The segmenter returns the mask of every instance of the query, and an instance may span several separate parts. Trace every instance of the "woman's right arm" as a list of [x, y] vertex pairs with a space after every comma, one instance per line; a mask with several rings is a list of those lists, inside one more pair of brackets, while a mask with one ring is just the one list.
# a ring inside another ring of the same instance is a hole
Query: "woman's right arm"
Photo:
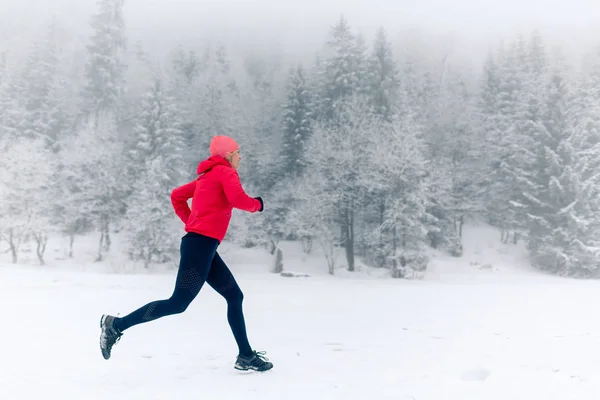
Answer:
[[193, 181], [181, 186], [174, 189], [171, 194], [171, 202], [176, 213], [183, 222], [185, 225], [191, 213], [191, 211], [188, 204], [188, 200], [193, 197], [195, 191], [196, 185], [196, 180]]

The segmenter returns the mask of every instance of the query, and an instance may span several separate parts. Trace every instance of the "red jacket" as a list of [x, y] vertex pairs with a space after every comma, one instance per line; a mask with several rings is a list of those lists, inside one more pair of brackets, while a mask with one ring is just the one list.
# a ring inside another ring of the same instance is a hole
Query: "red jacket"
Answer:
[[[171, 201], [176, 213], [184, 223], [186, 232], [193, 232], [217, 239], [220, 243], [226, 234], [232, 214], [232, 209], [236, 208], [250, 212], [256, 212], [260, 210], [261, 204], [259, 200], [249, 197], [242, 188], [238, 173], [233, 169], [228, 161], [218, 156], [212, 156], [198, 165], [197, 172], [200, 176], [195, 180], [173, 190], [171, 194]], [[187, 202], [192, 197], [192, 208], [190, 209]]]

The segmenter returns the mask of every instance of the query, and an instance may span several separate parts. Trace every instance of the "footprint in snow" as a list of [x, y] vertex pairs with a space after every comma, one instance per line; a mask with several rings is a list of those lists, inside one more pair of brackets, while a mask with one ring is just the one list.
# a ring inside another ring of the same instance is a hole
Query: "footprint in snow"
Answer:
[[484, 368], [476, 368], [468, 370], [467, 370], [462, 373], [461, 377], [463, 381], [484, 381], [490, 376], [491, 372], [488, 370]]

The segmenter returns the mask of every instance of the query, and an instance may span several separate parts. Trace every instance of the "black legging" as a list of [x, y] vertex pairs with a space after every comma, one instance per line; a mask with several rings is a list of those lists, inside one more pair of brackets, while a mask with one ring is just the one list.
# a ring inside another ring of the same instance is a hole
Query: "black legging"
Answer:
[[166, 316], [184, 312], [197, 295], [205, 282], [206, 282], [227, 300], [227, 318], [235, 339], [238, 345], [240, 354], [247, 355], [253, 354], [248, 341], [242, 308], [243, 294], [229, 269], [217, 252], [218, 240], [193, 233], [188, 233], [182, 238], [181, 249], [181, 258], [174, 291], [170, 298], [165, 300], [154, 301], [145, 305], [126, 316], [115, 319], [115, 327], [123, 331], [135, 325], [151, 321]]

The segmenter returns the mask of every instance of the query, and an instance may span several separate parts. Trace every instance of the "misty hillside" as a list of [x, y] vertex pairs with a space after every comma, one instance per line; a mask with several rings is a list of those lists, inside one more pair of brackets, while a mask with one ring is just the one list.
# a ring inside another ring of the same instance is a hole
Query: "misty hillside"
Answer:
[[309, 53], [284, 46], [243, 51], [219, 40], [144, 41], [130, 38], [126, 17], [128, 4], [122, 0], [100, 0], [86, 22], [86, 35], [49, 17], [35, 33], [0, 45], [0, 252], [11, 253], [14, 264], [19, 262], [19, 248], [32, 242], [43, 265], [48, 238], [64, 234], [71, 239], [72, 256], [82, 235], [98, 235], [97, 261], [113, 250], [114, 235], [125, 241], [122, 247], [130, 259], [146, 266], [177, 261], [183, 225], [173, 212], [169, 197], [172, 189], [195, 178], [196, 164], [208, 156], [208, 145], [213, 135], [231, 135], [241, 144], [242, 161], [240, 175], [247, 193], [265, 199], [265, 212], [259, 216], [236, 211], [227, 240], [245, 247], [263, 246], [275, 254], [280, 241], [300, 241], [307, 253], [318, 247], [334, 272], [333, 250], [344, 248], [344, 262], [352, 272], [357, 260], [372, 267], [388, 269], [392, 277], [404, 277], [429, 266], [428, 250], [433, 248], [461, 257], [463, 223], [480, 219], [498, 228], [498, 240], [513, 244], [525, 243], [532, 266], [563, 276], [596, 277], [600, 258], [600, 49], [590, 45], [582, 59], [573, 60], [537, 30], [507, 36], [489, 47], [482, 63], [455, 56], [452, 50], [390, 35], [384, 27], [368, 35], [354, 28], [354, 21], [343, 14], [330, 21], [327, 32]]

